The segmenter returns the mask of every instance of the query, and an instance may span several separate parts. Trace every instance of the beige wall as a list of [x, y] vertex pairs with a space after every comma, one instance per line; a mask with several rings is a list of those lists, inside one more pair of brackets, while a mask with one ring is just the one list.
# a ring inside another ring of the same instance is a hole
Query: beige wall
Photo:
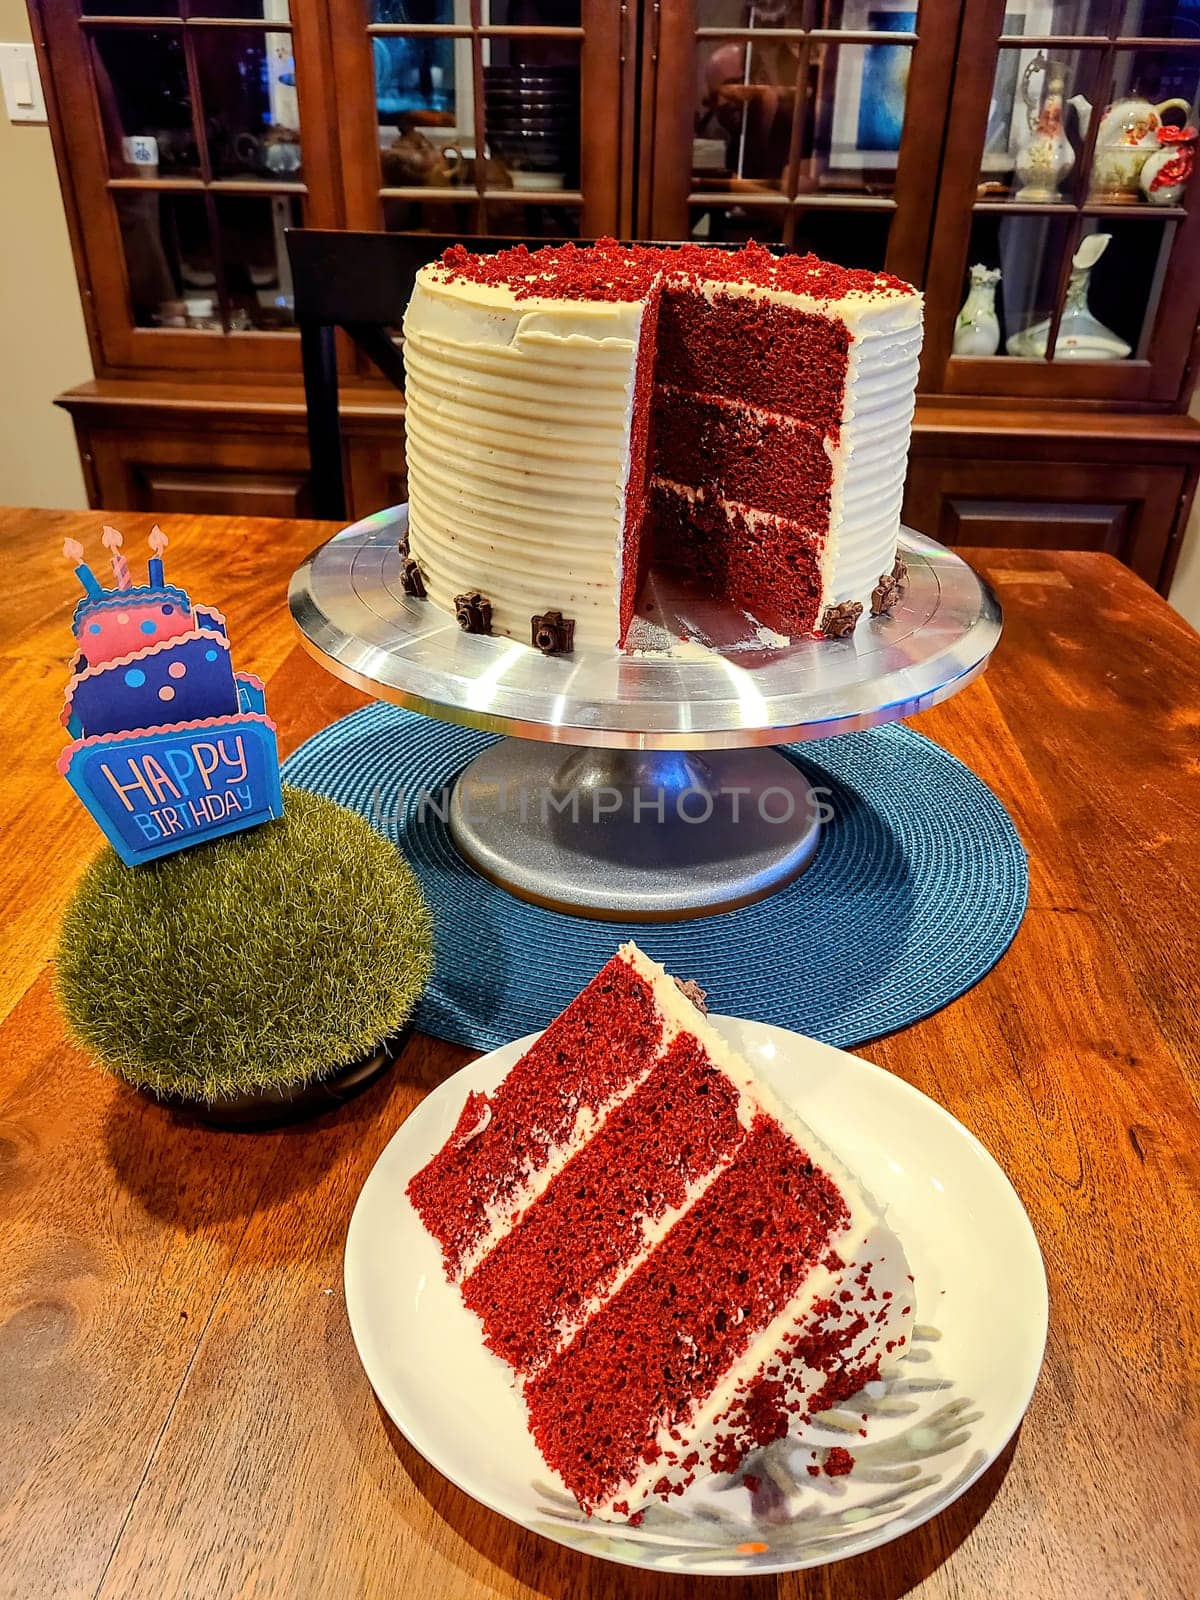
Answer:
[[[49, 131], [45, 125], [10, 123], [0, 100], [0, 192], [5, 206], [3, 246], [0, 250], [0, 504], [84, 507], [86, 496], [69, 417], [51, 404], [56, 393], [93, 375]], [[31, 36], [23, 0], [0, 0], [0, 42], [22, 42]]]
[[[1200, 493], [1196, 494], [1170, 594], [1171, 602], [1195, 628], [1200, 629]], [[1200, 419], [1200, 386], [1192, 398], [1191, 414]]]

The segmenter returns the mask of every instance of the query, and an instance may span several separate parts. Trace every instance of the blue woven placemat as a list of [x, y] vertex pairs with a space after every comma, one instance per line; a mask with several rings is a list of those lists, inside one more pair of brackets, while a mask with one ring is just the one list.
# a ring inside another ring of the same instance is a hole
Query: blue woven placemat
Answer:
[[841, 1047], [862, 1043], [925, 1017], [972, 987], [1005, 952], [1024, 914], [1028, 883], [1026, 855], [1010, 818], [986, 785], [946, 751], [899, 724], [785, 749], [815, 784], [828, 786], [833, 811], [813, 865], [793, 884], [756, 904], [722, 915], [670, 924], [622, 925], [567, 916], [522, 902], [473, 872], [460, 858], [433, 806], [418, 804], [420, 792], [437, 793], [494, 737], [377, 703], [358, 711], [316, 734], [284, 763], [284, 779], [358, 810], [400, 847], [422, 882], [435, 919], [435, 971], [416, 1018], [417, 1027], [441, 1039], [485, 1051], [547, 1024], [628, 937], [680, 976], [694, 976], [708, 992], [710, 1009], [781, 1025]]

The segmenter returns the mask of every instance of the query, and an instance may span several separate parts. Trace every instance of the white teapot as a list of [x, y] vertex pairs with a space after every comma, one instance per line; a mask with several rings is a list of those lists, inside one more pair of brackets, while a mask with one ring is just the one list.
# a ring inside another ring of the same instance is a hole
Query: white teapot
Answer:
[[1156, 105], [1141, 96], [1132, 96], [1114, 102], [1103, 115], [1095, 143], [1088, 197], [1090, 201], [1109, 204], [1137, 202], [1140, 198], [1139, 183], [1142, 168], [1149, 156], [1159, 148], [1157, 135], [1167, 112], [1179, 111], [1186, 123], [1191, 108], [1189, 102], [1181, 98], [1167, 99]]

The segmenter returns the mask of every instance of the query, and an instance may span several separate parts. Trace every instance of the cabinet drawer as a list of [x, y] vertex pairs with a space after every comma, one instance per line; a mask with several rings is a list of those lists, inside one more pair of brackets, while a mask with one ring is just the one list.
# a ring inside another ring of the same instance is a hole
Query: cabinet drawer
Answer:
[[302, 518], [311, 515], [310, 466], [304, 436], [231, 435], [227, 433], [92, 429], [80, 431], [80, 443], [93, 506], [167, 513], [219, 514]]
[[911, 461], [904, 505], [906, 523], [948, 545], [1105, 551], [1125, 562], [1156, 588], [1163, 581], [1165, 561], [1185, 489], [1187, 472], [1181, 467], [1110, 466], [1097, 463], [994, 460], [920, 456]]

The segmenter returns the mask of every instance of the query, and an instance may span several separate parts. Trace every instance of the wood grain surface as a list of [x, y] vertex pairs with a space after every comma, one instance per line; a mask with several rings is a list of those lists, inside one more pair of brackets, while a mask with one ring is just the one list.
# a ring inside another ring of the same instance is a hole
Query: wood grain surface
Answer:
[[[513, 1527], [456, 1491], [396, 1435], [376, 1404], [352, 1348], [340, 1286], [343, 1239], [358, 1189], [394, 1130], [428, 1090], [470, 1058], [468, 1052], [416, 1036], [389, 1077], [340, 1112], [286, 1131], [243, 1135], [210, 1131], [172, 1115], [108, 1078], [65, 1041], [49, 967], [63, 903], [100, 837], [54, 768], [75, 584], [59, 553], [65, 535], [98, 547], [98, 514], [0, 511], [7, 591], [0, 605], [0, 681], [6, 722], [0, 992], [0, 1594], [6, 1600], [368, 1597], [710, 1600], [974, 1600], [1192, 1600], [1200, 1573], [1197, 1278], [1199, 872], [1200, 639], [1143, 584], [1108, 556], [993, 550], [976, 554], [1006, 606], [1005, 638], [986, 677], [915, 724], [980, 772], [1008, 807], [1031, 853], [1030, 909], [1010, 953], [967, 997], [862, 1052], [946, 1105], [996, 1155], [1029, 1211], [1046, 1257], [1052, 1308], [1046, 1365], [1023, 1429], [1002, 1458], [954, 1507], [894, 1544], [837, 1566], [779, 1578], [699, 1580], [638, 1573], [575, 1554]], [[168, 527], [172, 578], [227, 611], [238, 667], [262, 674], [285, 751], [362, 701], [299, 651], [285, 603], [287, 579], [300, 558], [332, 530], [313, 523], [174, 517]], [[136, 551], [151, 519], [115, 515]]]

